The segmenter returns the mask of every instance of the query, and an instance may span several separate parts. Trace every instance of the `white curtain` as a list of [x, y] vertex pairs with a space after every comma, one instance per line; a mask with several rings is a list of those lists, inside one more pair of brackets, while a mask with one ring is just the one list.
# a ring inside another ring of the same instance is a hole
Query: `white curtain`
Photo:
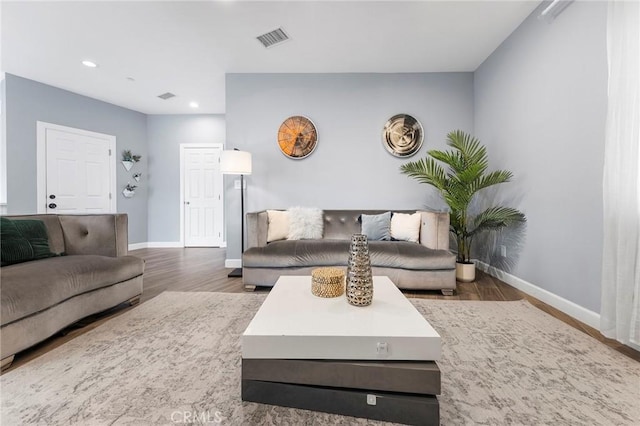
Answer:
[[640, 348], [640, 176], [639, 172], [640, 154], [640, 69], [639, 65], [640, 51], [640, 3], [636, 1], [618, 1], [610, 0], [608, 6], [607, 39], [609, 80], [608, 85], [608, 107], [606, 127], [605, 156], [603, 183], [604, 223], [601, 323], [601, 330], [604, 335], [636, 348]]

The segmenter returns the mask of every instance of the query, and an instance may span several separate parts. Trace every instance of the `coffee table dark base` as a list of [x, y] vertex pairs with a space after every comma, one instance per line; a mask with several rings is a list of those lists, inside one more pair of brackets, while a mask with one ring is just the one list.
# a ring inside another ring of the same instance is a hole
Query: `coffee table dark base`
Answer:
[[440, 370], [435, 362], [383, 361], [242, 359], [242, 400], [351, 416], [416, 425], [439, 425], [439, 404], [435, 395], [440, 393]]
[[404, 394], [397, 394], [377, 391], [373, 393], [361, 390], [332, 388], [248, 380], [242, 380], [242, 400], [330, 413], [414, 425], [439, 425], [439, 405], [436, 396]]

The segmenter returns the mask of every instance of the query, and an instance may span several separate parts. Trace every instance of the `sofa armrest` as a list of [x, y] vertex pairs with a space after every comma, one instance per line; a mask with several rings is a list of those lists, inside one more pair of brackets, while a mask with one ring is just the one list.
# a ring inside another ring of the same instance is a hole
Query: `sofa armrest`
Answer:
[[420, 234], [420, 243], [429, 248], [439, 250], [449, 250], [450, 217], [448, 212], [420, 211], [422, 219]]
[[267, 245], [268, 221], [268, 216], [266, 210], [264, 211], [246, 213], [247, 233], [247, 248], [258, 247], [263, 247]]
[[58, 215], [63, 232], [66, 254], [70, 255], [87, 254], [100, 255], [112, 257], [126, 256], [128, 252], [128, 216], [124, 214], [98, 214], [94, 215]]

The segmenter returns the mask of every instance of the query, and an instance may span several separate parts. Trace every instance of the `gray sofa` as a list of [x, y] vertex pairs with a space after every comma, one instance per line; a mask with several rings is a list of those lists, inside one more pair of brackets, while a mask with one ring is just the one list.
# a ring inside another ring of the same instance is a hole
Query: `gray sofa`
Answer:
[[47, 229], [51, 252], [66, 255], [5, 266], [0, 269], [0, 334], [2, 369], [8, 368], [16, 353], [44, 340], [69, 325], [87, 316], [106, 310], [126, 301], [137, 303], [142, 292], [143, 282], [144, 260], [128, 255], [128, 219], [126, 214], [101, 214], [97, 215], [44, 215], [6, 216], [13, 220], [32, 219], [43, 220]]
[[[310, 275], [312, 269], [323, 266], [347, 266], [351, 234], [362, 232], [358, 218], [362, 214], [379, 214], [389, 210], [324, 210], [324, 225], [323, 238], [318, 240], [284, 240], [267, 243], [268, 216], [266, 211], [247, 213], [247, 221], [248, 249], [242, 254], [244, 288], [250, 289], [256, 286], [273, 286], [280, 275]], [[455, 257], [449, 250], [449, 213], [421, 211], [422, 219], [419, 243], [400, 241], [369, 241], [369, 247], [373, 275], [387, 275], [400, 289], [441, 290], [443, 294], [451, 295], [456, 288], [455, 271]], [[405, 213], [414, 213], [415, 211], [395, 211]]]

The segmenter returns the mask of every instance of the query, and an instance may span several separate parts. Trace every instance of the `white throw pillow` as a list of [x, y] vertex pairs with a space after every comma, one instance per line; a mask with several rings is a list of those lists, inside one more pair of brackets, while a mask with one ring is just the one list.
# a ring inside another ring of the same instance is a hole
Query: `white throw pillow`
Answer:
[[391, 236], [393, 239], [413, 242], [419, 242], [421, 219], [421, 212], [417, 212], [413, 214], [393, 213], [391, 220]]
[[289, 211], [273, 210], [267, 210], [268, 220], [267, 238], [267, 242], [287, 239], [289, 232]]
[[321, 239], [323, 235], [323, 210], [315, 208], [293, 207], [288, 210], [289, 214], [289, 229], [288, 238], [289, 240], [312, 239]]

